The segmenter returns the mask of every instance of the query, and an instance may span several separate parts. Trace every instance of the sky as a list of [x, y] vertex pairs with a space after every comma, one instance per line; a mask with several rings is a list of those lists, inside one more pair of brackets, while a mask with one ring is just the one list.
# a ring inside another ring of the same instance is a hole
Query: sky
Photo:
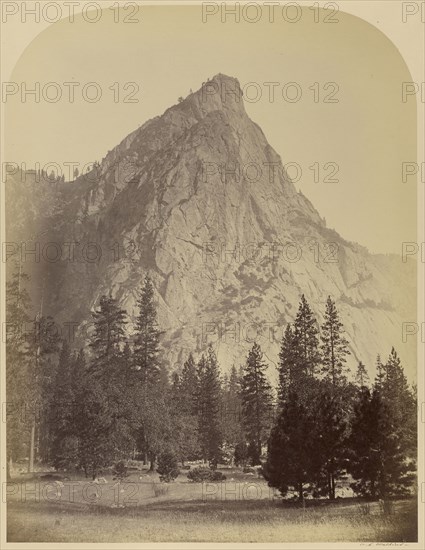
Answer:
[[[414, 177], [402, 178], [402, 163], [416, 162], [416, 103], [410, 98], [403, 103], [401, 95], [402, 83], [413, 80], [407, 66], [396, 47], [384, 34], [362, 19], [339, 12], [336, 16], [303, 8], [298, 22], [287, 22], [279, 12], [271, 24], [264, 10], [258, 22], [250, 23], [247, 19], [256, 17], [254, 12], [242, 14], [239, 24], [230, 15], [223, 21], [220, 12], [203, 19], [201, 6], [146, 6], [136, 15], [105, 9], [96, 23], [90, 23], [78, 14], [72, 23], [67, 18], [51, 25], [35, 37], [22, 54], [10, 76], [11, 92], [5, 105], [5, 157], [9, 162], [26, 163], [27, 169], [38, 164], [57, 163], [67, 173], [69, 163], [78, 163], [79, 167], [102, 158], [127, 135], [149, 119], [158, 115], [218, 72], [237, 77], [244, 91], [246, 112], [262, 129], [270, 144], [281, 157], [297, 187], [309, 198], [330, 227], [336, 229], [344, 238], [358, 242], [373, 252], [401, 252], [402, 242], [416, 241], [416, 183]], [[40, 101], [25, 91], [40, 86]], [[323, 22], [325, 15], [340, 20], [335, 24]], [[298, 17], [294, 11], [286, 13], [287, 18]], [[57, 102], [51, 102], [57, 92], [62, 95]], [[123, 22], [125, 16], [138, 22]], [[75, 93], [74, 101], [70, 102], [72, 88]], [[90, 102], [100, 91], [99, 100]]]

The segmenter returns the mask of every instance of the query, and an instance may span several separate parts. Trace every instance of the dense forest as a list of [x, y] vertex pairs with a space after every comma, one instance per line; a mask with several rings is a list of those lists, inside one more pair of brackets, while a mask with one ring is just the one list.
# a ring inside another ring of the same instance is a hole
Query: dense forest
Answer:
[[[212, 345], [198, 358], [191, 353], [177, 370], [168, 373], [161, 358], [161, 331], [158, 325], [152, 280], [147, 275], [139, 294], [137, 318], [130, 335], [128, 316], [111, 294], [102, 296], [94, 312], [89, 340], [84, 349], [72, 349], [69, 342], [50, 329], [53, 318], [33, 313], [34, 309], [26, 287], [29, 278], [18, 268], [7, 283], [7, 410], [7, 451], [10, 475], [16, 462], [28, 461], [28, 471], [33, 471], [35, 463], [48, 464], [62, 470], [80, 470], [94, 479], [106, 468], [115, 467], [130, 460], [140, 460], [165, 473], [163, 480], [168, 481], [174, 477], [171, 472], [191, 461], [202, 461], [213, 471], [222, 463], [245, 467], [258, 465], [270, 486], [279, 489], [283, 495], [294, 490], [301, 501], [307, 494], [335, 498], [336, 482], [349, 476], [355, 493], [372, 498], [383, 498], [413, 492], [416, 483], [417, 427], [416, 389], [408, 384], [400, 359], [393, 347], [387, 359], [377, 358], [375, 380], [369, 380], [367, 368], [360, 362], [354, 377], [346, 365], [349, 346], [335, 301], [329, 296], [324, 307], [324, 323], [319, 326], [306, 299], [302, 295], [294, 322], [286, 326], [279, 353], [277, 387], [272, 386], [260, 346], [255, 342], [247, 357], [241, 357], [241, 365], [234, 365], [229, 374], [222, 374]], [[33, 324], [33, 331], [22, 331], [21, 326]]]

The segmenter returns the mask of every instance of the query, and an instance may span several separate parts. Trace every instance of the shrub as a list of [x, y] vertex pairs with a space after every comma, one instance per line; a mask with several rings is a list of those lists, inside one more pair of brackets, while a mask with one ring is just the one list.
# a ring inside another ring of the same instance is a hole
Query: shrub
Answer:
[[201, 467], [197, 467], [193, 469], [188, 472], [187, 477], [189, 481], [198, 482], [206, 481], [210, 480], [210, 479], [212, 472], [209, 468]]
[[223, 443], [220, 450], [220, 455], [221, 461], [225, 464], [232, 464], [234, 456], [235, 451], [235, 447], [226, 443]]
[[216, 470], [218, 465], [218, 461], [216, 457], [215, 457], [209, 461], [209, 468], [213, 470]]
[[157, 471], [160, 475], [160, 482], [167, 482], [174, 481], [179, 474], [178, 464], [176, 456], [171, 452], [167, 451], [160, 454], [158, 460]]
[[235, 465], [238, 466], [245, 466], [248, 459], [247, 445], [244, 443], [238, 443], [235, 447], [234, 453], [234, 457]]
[[212, 476], [210, 480], [211, 481], [222, 481], [226, 480], [226, 476], [217, 470], [212, 472]]
[[191, 469], [187, 475], [188, 480], [193, 482], [216, 481], [223, 481], [227, 477], [220, 472], [216, 470], [212, 470], [209, 468], [201, 467], [197, 467], [192, 470]]
[[125, 461], [119, 461], [113, 466], [112, 470], [113, 476], [113, 480], [123, 481], [129, 474], [128, 475], [127, 467], [124, 462]]

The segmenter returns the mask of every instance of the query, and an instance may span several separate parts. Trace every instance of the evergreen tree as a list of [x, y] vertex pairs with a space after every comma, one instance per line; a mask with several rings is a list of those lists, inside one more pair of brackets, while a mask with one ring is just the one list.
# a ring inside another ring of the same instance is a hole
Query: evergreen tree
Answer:
[[156, 306], [154, 299], [154, 289], [151, 278], [146, 275], [138, 302], [139, 311], [136, 320], [134, 339], [133, 362], [136, 375], [134, 392], [135, 412], [138, 418], [139, 425], [136, 436], [139, 451], [143, 454], [145, 460], [149, 458], [151, 471], [155, 468], [155, 461], [158, 454], [169, 450], [172, 427], [170, 420], [170, 408], [167, 402], [170, 388], [167, 370], [165, 364], [161, 359], [160, 348], [160, 341], [161, 333], [158, 326]]
[[180, 411], [183, 406], [183, 397], [181, 391], [181, 383], [179, 374], [175, 371], [172, 376], [172, 381], [170, 391], [170, 399], [173, 404], [175, 409]]
[[315, 401], [313, 408], [314, 417], [316, 422], [316, 450], [317, 464], [321, 466], [318, 475], [318, 484], [320, 488], [324, 489], [330, 499], [335, 499], [336, 494], [336, 479], [342, 475], [346, 466], [346, 441], [348, 430], [348, 416], [344, 407], [345, 401], [343, 392], [335, 392], [334, 386], [324, 383], [322, 388]]
[[343, 335], [343, 326], [334, 302], [328, 295], [321, 337], [321, 354], [322, 372], [324, 376], [323, 383], [316, 385], [317, 389], [316, 394], [312, 401], [315, 407], [318, 424], [318, 455], [322, 463], [321, 474], [329, 498], [334, 500], [335, 496], [336, 477], [343, 474], [345, 442], [347, 427], [347, 398], [346, 357], [349, 353], [348, 348], [348, 342]]
[[56, 374], [54, 387], [50, 409], [50, 423], [53, 443], [52, 448], [51, 461], [56, 468], [67, 468], [71, 466], [76, 466], [77, 459], [76, 454], [76, 445], [71, 449], [74, 432], [75, 398], [73, 384], [73, 364], [75, 359], [72, 355], [67, 341], [63, 340]]
[[[126, 311], [120, 308], [116, 299], [110, 295], [101, 297], [99, 309], [93, 313], [94, 332], [90, 342], [92, 353], [92, 359], [89, 364], [89, 390], [88, 403], [92, 404], [91, 412], [101, 426], [108, 425], [111, 432], [110, 443], [111, 450], [109, 459], [119, 459], [123, 451], [132, 446], [132, 440], [128, 418], [129, 411], [127, 391], [128, 387], [129, 357], [129, 350], [126, 344], [125, 328], [126, 322]], [[99, 435], [103, 438], [103, 434], [100, 429]], [[110, 418], [103, 417], [105, 415]]]
[[412, 390], [409, 386], [399, 356], [393, 347], [386, 363], [382, 367], [382, 374], [380, 382], [381, 397], [387, 407], [392, 424], [397, 433], [403, 447], [412, 459], [416, 456], [417, 427], [416, 398]]
[[293, 348], [297, 358], [297, 364], [294, 370], [294, 383], [301, 385], [304, 383], [307, 376], [315, 376], [317, 368], [320, 361], [319, 344], [317, 322], [307, 301], [303, 293], [294, 324], [294, 329]]
[[338, 385], [345, 376], [347, 369], [345, 365], [346, 361], [346, 356], [350, 353], [348, 349], [348, 341], [343, 335], [344, 331], [342, 322], [341, 322], [334, 302], [329, 295], [326, 304], [325, 319], [322, 328], [321, 342], [322, 340], [321, 351], [322, 371], [326, 377], [330, 379], [334, 387]]
[[242, 412], [244, 429], [250, 450], [251, 458], [254, 464], [259, 464], [262, 451], [262, 444], [267, 441], [269, 433], [269, 427], [271, 423], [272, 405], [272, 390], [266, 376], [267, 365], [263, 362], [263, 355], [260, 346], [255, 343], [249, 353], [245, 367], [241, 385]]
[[123, 387], [125, 386], [129, 396], [128, 402], [130, 407], [132, 406], [130, 397], [137, 381], [137, 373], [134, 365], [132, 348], [129, 340], [126, 340], [120, 357], [120, 378], [122, 378]]
[[62, 346], [56, 377], [51, 414], [52, 437], [53, 441], [51, 457], [51, 463], [58, 469], [62, 468], [69, 469], [81, 467], [80, 443], [84, 432], [87, 426], [87, 420], [84, 408], [85, 388], [88, 381], [86, 361], [83, 350], [71, 354], [68, 344], [64, 339]]
[[72, 371], [71, 382], [73, 399], [72, 410], [72, 415], [69, 426], [70, 430], [66, 443], [62, 444], [64, 448], [62, 459], [67, 461], [70, 466], [73, 461], [77, 468], [81, 470], [83, 466], [82, 454], [80, 453], [80, 449], [83, 432], [87, 425], [86, 418], [84, 412], [85, 406], [84, 399], [88, 378], [88, 367], [84, 351], [81, 348], [78, 352], [74, 352], [72, 360]]
[[317, 478], [318, 472], [316, 440], [316, 422], [311, 412], [300, 400], [295, 392], [291, 390], [275, 425], [272, 429], [268, 443], [268, 452], [267, 461], [264, 467], [264, 475], [270, 487], [278, 488], [284, 497], [290, 488], [297, 492], [300, 501], [304, 500], [304, 492], [307, 484], [313, 484]]
[[23, 271], [20, 263], [7, 281], [6, 288], [6, 315], [8, 327], [13, 330], [7, 333], [8, 339], [7, 341], [12, 343], [14, 338], [20, 338], [25, 334], [24, 327], [26, 323], [30, 322], [31, 318], [29, 312], [31, 308], [31, 300], [26, 287], [29, 281], [29, 276]]
[[199, 438], [202, 456], [204, 460], [208, 460], [212, 465], [216, 465], [220, 458], [220, 451], [222, 443], [222, 435], [220, 427], [221, 391], [221, 386], [219, 368], [215, 354], [211, 345], [208, 347], [207, 358], [203, 354], [198, 364], [198, 428]]
[[358, 385], [359, 389], [366, 387], [368, 387], [369, 378], [366, 367], [365, 366], [361, 361], [358, 362], [355, 379], [357, 385]]
[[154, 301], [154, 288], [150, 277], [146, 275], [140, 297], [137, 303], [139, 308], [139, 312], [136, 321], [134, 341], [134, 359], [136, 368], [139, 372], [141, 383], [145, 386], [159, 381], [160, 375], [159, 343], [161, 334], [158, 328], [156, 307]]
[[192, 368], [197, 369], [191, 354], [183, 370], [185, 378], [185, 384], [183, 384], [183, 373], [181, 377], [174, 372], [172, 385], [170, 391], [170, 398], [171, 408], [170, 415], [172, 434], [172, 445], [174, 453], [183, 464], [187, 460], [193, 460], [198, 458], [200, 451], [197, 427], [198, 429], [197, 415], [193, 408], [196, 404], [193, 400], [196, 396], [196, 384], [190, 388], [186, 385], [193, 373]]
[[279, 374], [278, 391], [278, 397], [280, 405], [282, 406], [288, 397], [290, 387], [296, 378], [296, 371], [298, 363], [297, 347], [294, 338], [294, 333], [290, 324], [288, 324], [283, 337], [279, 354], [279, 361], [278, 370]]
[[384, 366], [382, 363], [380, 354], [377, 355], [376, 364], [376, 370], [375, 385], [377, 386], [381, 386], [385, 376], [384, 371]]
[[143, 398], [136, 403], [136, 410], [138, 417], [137, 442], [138, 448], [143, 454], [145, 460], [149, 459], [151, 472], [155, 469], [156, 458], [160, 453], [174, 449], [173, 440], [176, 436], [173, 432], [174, 425], [171, 417], [172, 411], [169, 404], [169, 389], [163, 388], [158, 384], [154, 385], [149, 385], [148, 389], [145, 388]]
[[112, 416], [107, 399], [99, 385], [95, 384], [84, 388], [82, 395], [84, 402], [84, 406], [79, 412], [80, 418], [78, 418], [77, 423], [80, 427], [78, 453], [78, 460], [86, 475], [91, 475], [94, 480], [103, 468], [113, 463], [117, 453], [114, 425]]
[[52, 317], [44, 316], [39, 313], [33, 323], [33, 330], [28, 339], [28, 380], [29, 384], [27, 397], [32, 406], [27, 415], [31, 420], [30, 452], [29, 471], [33, 471], [34, 461], [40, 459], [47, 462], [50, 458], [50, 453], [52, 442], [50, 421], [50, 403], [52, 402], [53, 386], [56, 375], [58, 353], [60, 349], [60, 339], [56, 325]]
[[14, 467], [12, 462], [27, 456], [30, 426], [27, 421], [27, 414], [22, 414], [31, 385], [29, 377], [29, 351], [25, 331], [25, 325], [31, 321], [30, 315], [31, 301], [26, 286], [29, 280], [28, 274], [23, 273], [21, 264], [19, 264], [13, 274], [8, 278], [6, 286], [6, 395], [7, 402], [6, 409], [6, 423], [7, 474], [9, 478], [11, 466]]
[[89, 345], [93, 355], [92, 361], [90, 363], [90, 374], [93, 380], [101, 380], [106, 384], [114, 382], [122, 374], [117, 370], [123, 367], [121, 360], [125, 342], [125, 334], [126, 314], [124, 310], [119, 307], [116, 300], [109, 296], [104, 295], [100, 298], [99, 309], [92, 313], [94, 327], [94, 331], [91, 336]]
[[99, 307], [93, 314], [94, 330], [89, 343], [92, 353], [92, 358], [90, 362], [81, 395], [84, 405], [83, 413], [86, 420], [85, 424], [81, 421], [77, 422], [81, 427], [79, 453], [81, 463], [85, 471], [91, 473], [94, 479], [104, 466], [110, 464], [130, 451], [133, 445], [132, 436], [126, 414], [127, 387], [126, 370], [123, 361], [125, 342], [124, 328], [126, 321], [126, 313], [118, 306], [117, 301], [110, 296], [101, 296]]
[[223, 383], [222, 402], [222, 431], [226, 448], [230, 454], [229, 459], [235, 456], [236, 446], [246, 443], [242, 423], [241, 381], [239, 373], [234, 364], [230, 372], [230, 376], [225, 379]]
[[207, 362], [204, 354], [202, 354], [197, 365], [197, 403], [198, 425], [198, 434], [201, 450], [201, 456], [204, 461], [207, 460], [208, 454], [208, 420], [207, 416], [208, 398], [204, 384], [206, 379], [206, 366]]
[[180, 382], [180, 392], [182, 396], [182, 419], [183, 427], [181, 431], [182, 435], [182, 445], [185, 449], [183, 454], [186, 459], [191, 460], [198, 458], [200, 455], [200, 444], [198, 430], [198, 384], [197, 367], [191, 352], [183, 366]]
[[356, 481], [352, 485], [353, 489], [357, 492], [363, 495], [369, 495], [375, 499], [377, 492], [377, 483], [380, 460], [378, 446], [379, 437], [378, 433], [379, 427], [379, 411], [381, 404], [377, 393], [375, 391], [373, 400], [369, 389], [365, 387], [360, 389], [360, 393], [354, 408], [354, 413], [349, 441], [349, 458], [348, 471]]
[[159, 364], [159, 369], [158, 373], [157, 384], [166, 391], [168, 391], [170, 387], [170, 381], [169, 368], [167, 362], [163, 357], [162, 360]]
[[188, 358], [183, 365], [180, 382], [180, 390], [183, 397], [183, 401], [182, 405], [185, 413], [194, 417], [198, 414], [197, 405], [197, 393], [198, 381], [196, 364], [193, 357], [192, 353], [190, 353]]
[[380, 387], [376, 386], [372, 394], [367, 388], [363, 388], [356, 404], [349, 442], [350, 455], [348, 463], [348, 471], [356, 481], [352, 485], [354, 490], [365, 496], [385, 498], [395, 495], [406, 494], [413, 481], [413, 463], [406, 460], [406, 454], [397, 432], [394, 427], [388, 407], [382, 398]]

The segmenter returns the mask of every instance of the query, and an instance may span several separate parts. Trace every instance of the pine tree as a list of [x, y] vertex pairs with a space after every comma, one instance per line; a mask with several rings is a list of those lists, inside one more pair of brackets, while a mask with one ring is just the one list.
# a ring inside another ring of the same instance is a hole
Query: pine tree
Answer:
[[[189, 359], [185, 364], [183, 371], [186, 379], [184, 385], [183, 380], [183, 373], [181, 377], [176, 373], [173, 374], [173, 380], [170, 391], [170, 417], [172, 434], [173, 451], [183, 464], [187, 460], [193, 460], [199, 457], [200, 449], [198, 435], [198, 420], [196, 412], [194, 408], [197, 403], [193, 401], [196, 399], [196, 384], [190, 388], [186, 385], [193, 374], [192, 368], [197, 369], [191, 354]], [[196, 369], [194, 372], [196, 377]]]
[[270, 486], [278, 489], [284, 497], [290, 488], [298, 492], [298, 497], [301, 502], [304, 498], [304, 492], [307, 483], [311, 484], [317, 479], [318, 471], [316, 445], [316, 422], [311, 413], [299, 399], [295, 392], [291, 390], [269, 438], [267, 461], [264, 467], [264, 475]]
[[84, 458], [80, 450], [82, 438], [87, 425], [87, 420], [85, 414], [85, 409], [84, 394], [85, 396], [88, 380], [88, 367], [84, 351], [81, 348], [78, 352], [74, 352], [72, 360], [72, 374], [71, 379], [73, 399], [72, 410], [72, 416], [70, 420], [70, 430], [68, 443], [64, 445], [65, 449], [64, 454], [68, 462], [75, 461], [77, 469], [83, 469]]
[[[120, 355], [120, 378], [122, 378], [122, 384], [126, 387], [126, 391], [131, 395], [131, 391], [134, 387], [137, 382], [137, 372], [136, 372], [133, 360], [133, 352], [129, 340], [126, 340], [121, 354]], [[130, 403], [130, 398], [129, 401], [129, 406], [131, 406]]]
[[335, 392], [334, 388], [325, 383], [317, 396], [314, 404], [312, 408], [316, 424], [316, 442], [315, 451], [317, 459], [317, 463], [320, 467], [318, 478], [319, 487], [324, 487], [327, 494], [330, 499], [335, 499], [336, 494], [336, 479], [343, 474], [346, 464], [346, 441], [348, 430], [348, 416], [344, 408], [345, 401], [343, 393], [339, 392]]
[[260, 346], [255, 343], [249, 353], [245, 367], [241, 385], [242, 412], [244, 429], [250, 450], [251, 458], [254, 464], [259, 464], [262, 451], [262, 444], [266, 442], [269, 434], [269, 427], [271, 423], [272, 405], [273, 396], [271, 387], [267, 379], [266, 374], [267, 365], [263, 362], [263, 355]]
[[380, 354], [377, 355], [376, 364], [376, 372], [375, 383], [377, 386], [381, 386], [385, 376], [384, 371], [384, 366], [382, 363]]
[[200, 444], [198, 430], [198, 386], [197, 367], [191, 352], [183, 366], [179, 387], [182, 398], [181, 403], [181, 422], [183, 426], [180, 431], [182, 444], [181, 443], [182, 454], [184, 459], [191, 460], [198, 458], [200, 455]]
[[342, 474], [344, 463], [344, 449], [347, 427], [347, 413], [345, 409], [346, 401], [345, 397], [347, 384], [346, 371], [346, 357], [349, 353], [348, 342], [343, 335], [343, 326], [334, 302], [328, 295], [321, 337], [321, 360], [322, 366], [321, 370], [324, 375], [323, 383], [314, 385], [317, 387], [316, 395], [313, 394], [312, 405], [315, 409], [315, 415], [318, 422], [318, 455], [322, 464], [320, 477], [323, 477], [327, 493], [330, 499], [335, 499], [336, 477]]
[[361, 388], [355, 405], [350, 437], [349, 438], [349, 456], [348, 471], [356, 481], [352, 485], [353, 489], [357, 492], [363, 495], [369, 495], [375, 499], [377, 492], [377, 483], [379, 467], [378, 435], [379, 425], [379, 410], [380, 404], [376, 393], [373, 402], [370, 390], [365, 387]]
[[172, 376], [172, 381], [170, 391], [170, 397], [171, 401], [175, 404], [175, 408], [180, 410], [182, 407], [182, 402], [183, 402], [181, 390], [181, 381], [178, 372], [174, 372]]
[[136, 402], [136, 409], [138, 417], [138, 427], [136, 437], [139, 449], [143, 454], [145, 459], [149, 459], [151, 472], [155, 469], [156, 457], [161, 453], [166, 451], [173, 450], [173, 430], [174, 426], [171, 416], [172, 409], [170, 409], [169, 400], [169, 392], [158, 384], [155, 384], [144, 390], [143, 399]]
[[78, 466], [78, 428], [75, 424], [75, 421], [78, 416], [77, 406], [79, 397], [77, 388], [79, 382], [82, 382], [81, 378], [76, 378], [76, 375], [81, 377], [84, 374], [76, 370], [80, 368], [81, 355], [72, 355], [67, 341], [63, 339], [59, 360], [50, 410], [50, 423], [53, 443], [52, 447], [51, 460], [52, 464], [57, 468], [69, 468]]
[[207, 392], [205, 388], [206, 372], [206, 366], [207, 362], [204, 354], [202, 354], [198, 362], [197, 367], [197, 403], [198, 425], [198, 434], [201, 450], [201, 456], [204, 461], [208, 458], [208, 420], [207, 416], [208, 400]]
[[10, 333], [8, 330], [8, 342], [14, 337], [21, 337], [25, 334], [24, 325], [31, 320], [29, 312], [31, 308], [31, 300], [28, 292], [26, 286], [30, 280], [28, 275], [22, 271], [22, 266], [20, 263], [7, 281], [6, 288], [6, 316], [9, 327], [14, 328]]
[[413, 463], [408, 461], [397, 431], [394, 427], [388, 406], [382, 398], [381, 389], [377, 385], [371, 394], [367, 388], [363, 388], [356, 403], [349, 441], [350, 454], [348, 464], [348, 471], [356, 481], [352, 485], [355, 491], [363, 495], [374, 498], [379, 497], [385, 499], [391, 496], [406, 494], [413, 481]]
[[29, 353], [28, 344], [25, 334], [25, 325], [30, 322], [30, 315], [31, 301], [26, 286], [29, 281], [28, 275], [22, 272], [22, 264], [19, 264], [13, 274], [8, 278], [6, 286], [6, 393], [7, 404], [6, 409], [7, 419], [6, 430], [7, 470], [8, 478], [14, 461], [27, 456], [28, 443], [30, 438], [29, 432], [28, 415], [22, 413], [26, 404], [26, 399], [31, 388], [31, 382], [29, 378]]
[[116, 370], [123, 366], [120, 361], [125, 343], [125, 334], [126, 314], [124, 310], [119, 307], [116, 300], [109, 296], [104, 295], [100, 298], [99, 309], [92, 313], [94, 328], [94, 332], [91, 336], [89, 345], [93, 354], [93, 358], [90, 364], [90, 374], [94, 381], [100, 379], [105, 383], [114, 381], [121, 374]]
[[114, 425], [111, 412], [108, 401], [98, 384], [86, 387], [82, 393], [84, 407], [79, 411], [80, 415], [76, 423], [80, 426], [79, 437], [78, 460], [86, 475], [90, 474], [94, 480], [103, 468], [113, 463], [116, 455], [117, 454]]
[[50, 452], [52, 443], [49, 419], [50, 415], [50, 404], [52, 400], [53, 386], [56, 374], [57, 359], [60, 348], [60, 339], [56, 325], [52, 317], [44, 316], [39, 313], [33, 323], [33, 331], [28, 340], [28, 358], [29, 362], [28, 375], [29, 386], [28, 391], [28, 402], [32, 404], [32, 410], [28, 411], [28, 418], [32, 418], [31, 423], [30, 450], [29, 471], [33, 471], [34, 461], [41, 459], [47, 462], [50, 458]]
[[360, 360], [357, 366], [355, 380], [360, 390], [361, 389], [365, 387], [368, 387], [369, 378], [366, 367], [365, 366]]
[[121, 441], [120, 445], [122, 449], [131, 443], [127, 423], [129, 413], [128, 402], [129, 351], [125, 335], [126, 313], [118, 304], [117, 300], [110, 295], [101, 297], [98, 311], [93, 312], [94, 331], [90, 343], [92, 354], [88, 372], [89, 378], [88, 383], [93, 386], [93, 397], [106, 401], [110, 416], [111, 429], [116, 442]]
[[334, 302], [329, 295], [326, 304], [325, 319], [322, 328], [321, 342], [322, 340], [321, 351], [322, 371], [325, 376], [330, 379], [334, 387], [341, 383], [345, 377], [347, 369], [345, 365], [346, 361], [346, 356], [350, 353], [348, 349], [348, 341], [343, 335], [344, 331], [342, 322], [341, 322]]
[[399, 356], [393, 347], [386, 363], [382, 367], [382, 374], [380, 382], [380, 386], [382, 400], [386, 404], [394, 429], [397, 433], [403, 447], [411, 458], [416, 456], [417, 425], [416, 404], [415, 396], [408, 384]]
[[188, 358], [183, 365], [180, 382], [180, 388], [183, 399], [183, 404], [184, 412], [192, 416], [197, 416], [197, 392], [198, 382], [196, 366], [192, 353], [190, 353]]
[[136, 321], [134, 341], [134, 359], [136, 368], [139, 372], [141, 383], [145, 386], [159, 381], [160, 373], [159, 343], [161, 333], [158, 328], [156, 307], [154, 301], [154, 288], [150, 277], [146, 275], [140, 297], [137, 303], [139, 308], [139, 312]]
[[118, 306], [117, 301], [110, 296], [101, 296], [99, 307], [93, 314], [94, 330], [89, 343], [92, 353], [92, 358], [89, 364], [83, 390], [81, 395], [84, 405], [85, 424], [79, 421], [81, 428], [79, 454], [81, 463], [86, 472], [90, 472], [94, 479], [104, 466], [112, 463], [130, 450], [133, 444], [128, 422], [125, 414], [126, 390], [127, 385], [125, 365], [123, 363], [123, 355], [125, 344], [125, 336], [124, 329], [126, 321], [126, 313]]
[[297, 315], [294, 324], [293, 350], [297, 357], [297, 365], [294, 371], [295, 383], [299, 382], [307, 376], [313, 376], [316, 372], [320, 359], [317, 322], [309, 305], [304, 295], [302, 295]]
[[63, 439], [67, 436], [70, 431], [70, 420], [72, 413], [70, 415], [70, 408], [73, 402], [71, 374], [71, 364], [72, 358], [70, 349], [67, 341], [63, 339], [55, 380], [54, 389], [50, 406], [50, 417], [49, 421], [52, 427], [53, 447], [52, 463], [56, 463], [56, 458], [59, 452], [59, 447]]
[[139, 451], [143, 454], [145, 460], [149, 458], [151, 471], [155, 468], [156, 457], [161, 453], [169, 450], [172, 427], [170, 420], [170, 411], [166, 400], [170, 390], [168, 374], [165, 364], [161, 359], [160, 348], [160, 342], [161, 332], [158, 327], [156, 305], [154, 299], [154, 289], [151, 278], [147, 274], [137, 303], [139, 310], [136, 320], [134, 339], [133, 358], [134, 369], [136, 373], [134, 393], [135, 412], [139, 420], [139, 424], [136, 437]]
[[230, 376], [223, 381], [222, 404], [222, 431], [226, 447], [230, 454], [229, 459], [232, 460], [237, 446], [246, 443], [242, 423], [241, 381], [238, 371], [234, 364], [230, 372]]
[[290, 387], [296, 378], [297, 359], [298, 359], [295, 340], [294, 342], [294, 333], [290, 324], [288, 323], [283, 337], [279, 354], [279, 361], [278, 370], [279, 374], [278, 393], [279, 404], [282, 406], [288, 397]]
[[222, 434], [220, 429], [221, 423], [220, 415], [221, 403], [221, 386], [219, 368], [215, 354], [211, 345], [210, 345], [207, 352], [207, 358], [203, 354], [198, 364], [198, 429], [201, 451], [203, 459], [209, 461], [214, 467], [221, 457]]

